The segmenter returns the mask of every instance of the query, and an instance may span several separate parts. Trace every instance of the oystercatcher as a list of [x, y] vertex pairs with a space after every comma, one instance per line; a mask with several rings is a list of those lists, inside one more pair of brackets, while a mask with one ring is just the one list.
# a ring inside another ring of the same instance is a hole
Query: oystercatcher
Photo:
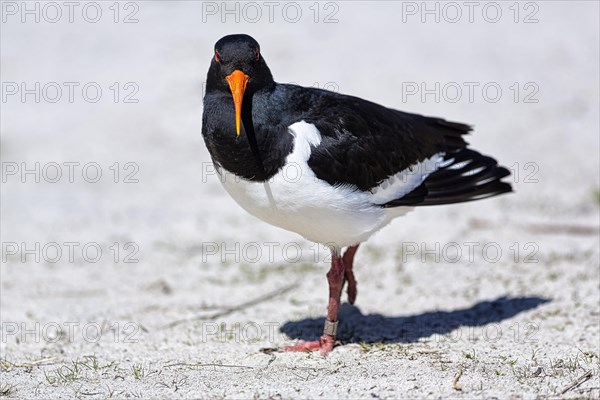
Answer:
[[326, 355], [334, 346], [342, 288], [346, 282], [349, 303], [354, 303], [357, 292], [353, 269], [353, 259], [359, 245], [393, 219], [406, 213], [414, 207], [457, 203], [487, 198], [511, 191], [511, 184], [500, 181], [510, 173], [494, 159], [468, 148], [464, 137], [471, 129], [469, 125], [390, 109], [359, 98], [319, 89], [275, 82], [256, 41], [248, 35], [239, 34], [222, 37], [216, 44], [207, 77], [204, 104], [202, 134], [224, 188], [249, 213], [273, 225], [298, 233], [308, 240], [328, 246], [333, 256], [328, 274], [329, 300], [324, 332], [319, 341], [298, 343], [285, 349], [299, 351], [320, 349]]

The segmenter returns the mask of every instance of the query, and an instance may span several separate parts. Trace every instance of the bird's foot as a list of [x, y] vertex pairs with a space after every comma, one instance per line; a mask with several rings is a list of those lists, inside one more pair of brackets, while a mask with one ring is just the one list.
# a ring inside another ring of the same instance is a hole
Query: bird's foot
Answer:
[[285, 346], [283, 351], [307, 352], [320, 350], [321, 354], [325, 356], [332, 351], [335, 343], [335, 336], [327, 334], [323, 334], [319, 341], [302, 341], [295, 345], [291, 346]]

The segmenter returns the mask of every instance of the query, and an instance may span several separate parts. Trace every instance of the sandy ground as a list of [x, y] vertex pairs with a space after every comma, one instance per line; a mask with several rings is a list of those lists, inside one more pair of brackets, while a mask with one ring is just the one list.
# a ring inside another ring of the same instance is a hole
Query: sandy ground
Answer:
[[[0, 396], [24, 398], [570, 398], [600, 397], [599, 180], [599, 11], [598, 2], [499, 2], [499, 21], [493, 4], [478, 2], [471, 15], [464, 4], [427, 3], [439, 15], [423, 13], [421, 2], [380, 2], [278, 3], [272, 14], [262, 1], [250, 8], [238, 3], [239, 14], [225, 14], [220, 3], [144, 1], [118, 4], [118, 16], [111, 2], [100, 2], [101, 15], [95, 24], [95, 7], [79, 2], [71, 23], [67, 6], [56, 23], [56, 10], [38, 2], [40, 22], [34, 22], [35, 14], [22, 16], [21, 2], [2, 2], [1, 204], [2, 220]], [[325, 311], [327, 258], [325, 250], [247, 215], [227, 195], [212, 172], [201, 134], [202, 88], [214, 42], [226, 33], [245, 32], [256, 36], [276, 79], [351, 93], [393, 107], [475, 124], [471, 144], [511, 168], [516, 194], [476, 203], [418, 210], [386, 227], [359, 250], [356, 261], [359, 295], [355, 306], [343, 305], [338, 347], [329, 355], [277, 352], [280, 346], [319, 336]], [[422, 88], [434, 91], [422, 98]]]

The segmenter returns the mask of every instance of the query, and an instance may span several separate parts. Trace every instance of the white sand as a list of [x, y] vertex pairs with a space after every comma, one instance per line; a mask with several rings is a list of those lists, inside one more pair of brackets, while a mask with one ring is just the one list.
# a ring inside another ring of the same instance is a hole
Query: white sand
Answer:
[[[262, 19], [253, 24], [254, 11], [247, 8], [238, 25], [230, 15], [224, 24], [219, 15], [202, 15], [202, 2], [138, 2], [137, 24], [114, 23], [110, 3], [102, 3], [102, 18], [96, 25], [83, 21], [80, 4], [70, 24], [66, 7], [60, 22], [22, 22], [5, 9], [1, 34], [3, 95], [16, 84], [57, 82], [63, 89], [63, 98], [55, 104], [28, 94], [23, 104], [17, 94], [2, 101], [2, 170], [39, 165], [46, 178], [54, 178], [53, 161], [62, 166], [63, 176], [59, 183], [35, 182], [35, 174], [6, 176], [1, 195], [3, 258], [1, 269], [1, 395], [22, 398], [175, 398], [330, 398], [334, 397], [419, 398], [599, 398], [599, 369], [599, 72], [598, 3], [565, 1], [521, 3], [519, 21], [534, 11], [539, 23], [515, 23], [512, 2], [501, 3], [502, 17], [496, 24], [484, 21], [481, 2], [469, 24], [465, 5], [461, 22], [449, 23], [455, 12], [447, 8], [439, 24], [431, 14], [423, 24], [420, 15], [403, 15], [417, 3], [336, 2], [326, 8], [322, 2], [317, 24], [310, 3], [299, 3], [303, 13], [298, 23], [285, 22], [280, 3], [270, 24], [266, 6], [261, 3]], [[249, 216], [229, 198], [209, 169], [211, 163], [201, 136], [202, 89], [214, 42], [226, 33], [247, 32], [261, 42], [263, 54], [278, 81], [326, 86], [397, 108], [475, 124], [472, 145], [519, 172], [514, 194], [478, 203], [417, 210], [386, 228], [359, 250], [356, 262], [359, 294], [356, 307], [343, 306], [339, 345], [326, 359], [316, 354], [265, 353], [259, 350], [318, 336], [326, 307], [326, 253], [293, 234], [271, 227]], [[439, 102], [401, 91], [421, 84], [464, 88], [462, 98], [453, 103], [454, 92], [445, 92]], [[104, 92], [98, 103], [87, 103], [80, 93], [85, 82], [97, 82]], [[98, 183], [87, 183], [80, 174], [84, 163], [98, 163], [103, 174]], [[485, 100], [480, 89], [487, 83], [502, 88], [503, 96], [496, 104]], [[127, 81], [138, 85], [137, 103], [123, 103]], [[39, 243], [40, 263], [30, 253], [22, 263], [23, 244], [30, 249]], [[72, 104], [63, 82], [79, 82]], [[69, 183], [66, 162], [77, 162], [73, 183]], [[291, 286], [289, 290], [241, 307], [246, 302]], [[322, 23], [322, 19], [337, 8], [338, 23]], [[471, 103], [464, 82], [478, 82]], [[139, 183], [122, 183], [137, 166]], [[92, 263], [95, 242], [104, 249], [99, 261]], [[110, 86], [119, 81], [120, 97], [116, 104]], [[65, 242], [77, 242], [72, 263]], [[64, 252], [57, 263], [50, 263], [57, 246]], [[538, 87], [535, 104], [522, 101]], [[122, 262], [135, 248], [137, 263]], [[560, 393], [590, 371], [582, 384]], [[136, 9], [120, 9], [119, 20]], [[516, 103], [513, 98], [515, 81], [520, 90]], [[114, 184], [114, 162], [121, 173]], [[88, 262], [80, 253], [86, 243]]]

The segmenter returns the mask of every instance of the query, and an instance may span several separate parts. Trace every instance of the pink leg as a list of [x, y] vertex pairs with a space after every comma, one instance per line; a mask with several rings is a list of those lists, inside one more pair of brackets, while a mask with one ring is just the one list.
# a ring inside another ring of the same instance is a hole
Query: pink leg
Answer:
[[321, 350], [322, 355], [325, 355], [332, 351], [334, 345], [339, 311], [341, 294], [345, 273], [343, 258], [336, 254], [332, 254], [332, 260], [331, 267], [327, 275], [329, 286], [329, 301], [326, 321], [325, 323], [324, 332], [319, 341], [300, 342], [298, 345], [283, 347], [287, 351], [308, 351]]
[[348, 296], [348, 301], [350, 304], [354, 304], [356, 299], [357, 294], [356, 281], [353, 272], [353, 260], [359, 245], [357, 245], [348, 247], [344, 253], [343, 257], [343, 261], [345, 268], [345, 280], [348, 284], [347, 292]]

